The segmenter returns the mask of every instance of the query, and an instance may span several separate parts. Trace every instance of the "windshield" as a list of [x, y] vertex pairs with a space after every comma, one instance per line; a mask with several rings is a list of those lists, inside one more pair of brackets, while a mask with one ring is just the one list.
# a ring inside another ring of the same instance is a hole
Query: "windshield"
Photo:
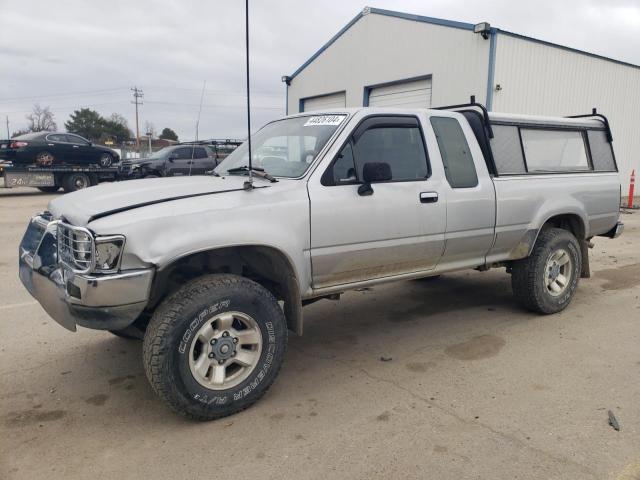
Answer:
[[[294, 178], [303, 175], [326, 143], [346, 117], [346, 115], [317, 115], [284, 119], [268, 124], [252, 136], [252, 164], [254, 168], [264, 169], [266, 173], [278, 177]], [[215, 170], [218, 174], [225, 174], [232, 169], [248, 166], [248, 145], [246, 141], [223, 161]], [[234, 172], [241, 174], [245, 172]]]
[[163, 158], [173, 149], [169, 147], [169, 148], [165, 147], [157, 151], [152, 153], [152, 154], [142, 160], [151, 159], [159, 159]]

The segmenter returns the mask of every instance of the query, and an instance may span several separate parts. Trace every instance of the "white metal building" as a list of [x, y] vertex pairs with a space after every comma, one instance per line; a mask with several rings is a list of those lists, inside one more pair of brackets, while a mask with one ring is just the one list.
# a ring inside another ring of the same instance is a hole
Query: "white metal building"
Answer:
[[434, 107], [468, 102], [472, 94], [491, 111], [560, 116], [589, 113], [595, 107], [609, 118], [614, 138], [614, 147], [623, 185], [627, 185], [632, 169], [640, 170], [640, 66], [627, 63], [491, 27], [487, 24], [469, 24], [367, 7], [332, 38], [293, 74], [282, 79], [287, 82], [287, 113], [344, 107], [372, 106]]

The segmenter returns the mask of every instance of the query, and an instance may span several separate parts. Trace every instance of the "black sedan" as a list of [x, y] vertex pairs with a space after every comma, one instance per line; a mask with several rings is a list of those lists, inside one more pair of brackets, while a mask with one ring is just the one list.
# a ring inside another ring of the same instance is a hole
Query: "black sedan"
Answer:
[[96, 165], [106, 168], [111, 166], [120, 160], [118, 153], [113, 150], [103, 146], [93, 144], [79, 135], [68, 133], [41, 132], [21, 135], [7, 141], [0, 141], [0, 159], [10, 160], [14, 165], [25, 164], [36, 164], [40, 166], [67, 165]]

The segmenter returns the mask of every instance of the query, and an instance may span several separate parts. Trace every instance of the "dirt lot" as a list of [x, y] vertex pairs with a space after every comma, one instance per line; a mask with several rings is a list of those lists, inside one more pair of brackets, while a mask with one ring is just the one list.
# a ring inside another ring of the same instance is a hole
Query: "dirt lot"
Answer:
[[[446, 275], [435, 281], [404, 282], [348, 294], [339, 302], [322, 301], [307, 308], [304, 338], [291, 338], [283, 372], [263, 400], [246, 412], [212, 423], [193, 423], [171, 413], [153, 394], [142, 371], [140, 343], [85, 329], [72, 334], [53, 322], [19, 284], [16, 262], [17, 247], [29, 216], [44, 208], [51, 196], [25, 190], [0, 193], [0, 370], [0, 479], [172, 478], [314, 478], [547, 479], [640, 479], [640, 214], [622, 216], [628, 229], [619, 240], [597, 239], [592, 254], [593, 279], [583, 280], [571, 306], [561, 314], [544, 317], [524, 312], [512, 301], [509, 277], [501, 270]], [[617, 417], [622, 428], [618, 433], [606, 422], [609, 408]]]

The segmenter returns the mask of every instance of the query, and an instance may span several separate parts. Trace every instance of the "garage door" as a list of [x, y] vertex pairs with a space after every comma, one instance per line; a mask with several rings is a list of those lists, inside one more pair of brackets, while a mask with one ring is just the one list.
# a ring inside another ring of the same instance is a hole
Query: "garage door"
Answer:
[[431, 108], [431, 78], [416, 80], [377, 87], [372, 87], [369, 92], [369, 107], [394, 107], [417, 108]]
[[319, 96], [303, 99], [301, 111], [307, 112], [310, 111], [328, 109], [343, 109], [346, 105], [346, 97], [345, 92], [339, 92], [337, 93]]

